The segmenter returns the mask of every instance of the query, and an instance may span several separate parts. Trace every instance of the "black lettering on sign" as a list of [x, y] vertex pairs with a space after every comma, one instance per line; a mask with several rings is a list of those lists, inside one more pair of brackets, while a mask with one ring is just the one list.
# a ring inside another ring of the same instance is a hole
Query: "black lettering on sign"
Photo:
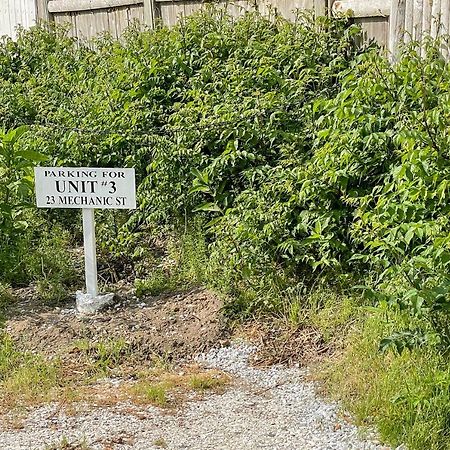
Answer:
[[76, 180], [74, 181], [70, 180], [67, 182], [64, 180], [55, 180], [57, 193], [85, 193], [89, 192], [91, 193], [95, 193], [95, 188], [99, 181], [89, 180]]
[[110, 189], [109, 194], [114, 194], [117, 190], [116, 186], [116, 182], [114, 181], [110, 181], [109, 183]]
[[47, 195], [46, 198], [46, 203], [47, 205], [51, 205], [55, 204], [55, 197], [51, 195]]

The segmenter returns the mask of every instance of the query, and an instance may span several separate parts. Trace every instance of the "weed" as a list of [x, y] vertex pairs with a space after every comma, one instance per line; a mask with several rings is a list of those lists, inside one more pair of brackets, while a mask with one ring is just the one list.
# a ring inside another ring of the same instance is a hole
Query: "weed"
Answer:
[[129, 354], [128, 345], [124, 339], [106, 339], [94, 343], [87, 340], [83, 340], [77, 341], [74, 345], [75, 348], [83, 353], [87, 359], [88, 371], [92, 374], [98, 376], [104, 376], [117, 367], [126, 359]]
[[4, 319], [3, 315], [8, 306], [12, 305], [16, 300], [11, 289], [9, 285], [4, 284], [0, 283], [0, 328]]
[[172, 291], [176, 289], [178, 285], [174, 279], [164, 270], [159, 268], [153, 271], [147, 278], [143, 280], [139, 279], [135, 280], [135, 284], [136, 294], [139, 298], [145, 295], [155, 296], [159, 295], [163, 293]]
[[69, 297], [69, 293], [67, 287], [59, 279], [55, 279], [43, 278], [45, 279], [38, 280], [36, 284], [36, 293], [43, 302], [48, 305], [58, 305], [66, 301]]
[[67, 437], [63, 436], [60, 441], [60, 442], [46, 446], [44, 450], [91, 450], [92, 447], [88, 445], [86, 439], [81, 440], [83, 441], [77, 442], [71, 442]]
[[168, 372], [172, 370], [173, 370], [173, 362], [172, 362], [168, 353], [163, 353], [161, 354], [154, 354], [151, 359], [152, 363], [152, 367], [156, 369], [157, 370]]
[[146, 278], [135, 280], [136, 296], [150, 295], [155, 296], [168, 292], [177, 290], [181, 286], [185, 289], [200, 284], [206, 280], [207, 265], [208, 261], [207, 254], [207, 246], [205, 241], [204, 232], [200, 228], [199, 224], [195, 222], [192, 226], [180, 233], [174, 233], [168, 238], [167, 247], [167, 254], [163, 259], [164, 267], [157, 267], [147, 270], [148, 274]]
[[314, 327], [320, 331], [325, 341], [340, 340], [346, 335], [357, 315], [357, 310], [358, 304], [361, 304], [361, 300], [341, 292], [335, 287], [333, 290], [329, 288], [318, 288], [311, 292], [305, 299], [303, 303], [303, 313], [306, 319], [306, 323]]
[[189, 381], [189, 385], [192, 389], [201, 391], [215, 389], [221, 387], [225, 385], [227, 381], [222, 377], [215, 374], [205, 373], [200, 374], [194, 374], [190, 376]]
[[144, 402], [148, 402], [156, 406], [163, 407], [167, 406], [168, 402], [168, 398], [167, 393], [168, 387], [166, 383], [161, 383], [155, 384], [142, 382], [133, 388], [134, 393], [143, 398]]
[[6, 306], [11, 304], [15, 302], [15, 298], [12, 291], [10, 286], [9, 285], [0, 283], [0, 310], [4, 308]]
[[122, 357], [127, 351], [127, 342], [123, 339], [108, 339], [100, 342], [95, 345], [96, 354], [95, 355], [96, 365], [104, 374], [111, 368], [121, 363]]
[[208, 251], [204, 233], [200, 222], [195, 221], [190, 226], [181, 233], [169, 241], [168, 246], [168, 256], [174, 261], [176, 274], [180, 284], [197, 285], [206, 281], [206, 268], [208, 264]]
[[153, 443], [154, 446], [161, 448], [168, 448], [168, 445], [164, 438], [161, 437], [161, 438], [156, 439]]
[[57, 361], [52, 362], [48, 362], [40, 356], [29, 353], [22, 352], [16, 349], [14, 344], [10, 338], [4, 333], [0, 338], [0, 400], [2, 404], [9, 406], [17, 406], [21, 404], [37, 403], [41, 401], [51, 399], [53, 391], [61, 386], [63, 381], [60, 375], [60, 367]]
[[230, 381], [230, 377], [218, 371], [211, 370], [203, 371], [198, 366], [187, 366], [181, 369], [171, 368], [169, 371], [162, 368], [154, 368], [148, 371], [140, 373], [138, 381], [130, 390], [131, 395], [139, 402], [150, 403], [162, 407], [168, 407], [182, 400], [187, 392], [193, 391], [203, 392], [207, 390], [219, 389], [227, 385]]

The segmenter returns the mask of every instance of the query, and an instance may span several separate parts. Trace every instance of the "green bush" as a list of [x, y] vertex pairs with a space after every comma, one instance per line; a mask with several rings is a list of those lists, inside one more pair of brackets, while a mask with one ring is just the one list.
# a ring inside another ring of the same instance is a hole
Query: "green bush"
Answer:
[[[62, 296], [63, 285], [76, 277], [67, 255], [68, 241], [67, 231], [58, 226], [50, 226], [32, 210], [33, 204], [33, 187], [32, 166], [39, 162], [44, 161], [48, 158], [42, 154], [30, 149], [26, 142], [26, 135], [29, 130], [25, 125], [8, 131], [0, 131], [0, 254], [0, 263], [1, 281], [15, 285], [26, 284], [32, 281], [37, 281], [39, 295], [47, 300], [58, 299]], [[5, 302], [1, 300], [2, 306]]]
[[[315, 122], [314, 101], [332, 99], [339, 91], [342, 74], [352, 66], [360, 51], [355, 45], [355, 36], [359, 31], [344, 20], [314, 19], [308, 14], [300, 15], [294, 24], [277, 17], [271, 21], [257, 13], [249, 13], [238, 19], [231, 18], [220, 9], [210, 8], [182, 22], [172, 29], [163, 28], [142, 33], [130, 28], [122, 44], [106, 37], [98, 39], [94, 46], [76, 45], [63, 28], [42, 26], [20, 31], [18, 41], [5, 40], [0, 46], [0, 58], [4, 64], [0, 76], [0, 93], [15, 115], [4, 114], [1, 119], [7, 126], [33, 122], [25, 143], [30, 150], [40, 150], [49, 156], [48, 164], [88, 166], [134, 166], [137, 170], [140, 208], [135, 214], [111, 221], [112, 215], [102, 214], [102, 248], [119, 257], [134, 252], [132, 245], [139, 245], [131, 236], [153, 223], [178, 227], [190, 225], [193, 220], [208, 221], [226, 217], [209, 236], [209, 240], [221, 242], [218, 268], [227, 264], [234, 277], [266, 267], [266, 272], [279, 263], [278, 247], [284, 236], [273, 236], [267, 244], [263, 242], [270, 231], [267, 226], [259, 237], [263, 217], [238, 227], [243, 236], [234, 237], [222, 231], [234, 226], [233, 213], [246, 207], [244, 199], [259, 191], [273, 171], [308, 160], [313, 153]], [[280, 233], [294, 225], [279, 217]], [[238, 272], [233, 261], [228, 264], [229, 256], [239, 259]], [[15, 93], [13, 97], [6, 96], [11, 87]], [[54, 215], [64, 227], [62, 215]], [[247, 234], [261, 243], [255, 246]]]
[[23, 230], [29, 225], [23, 218], [25, 212], [31, 205], [31, 195], [33, 186], [31, 169], [35, 163], [48, 159], [43, 155], [28, 149], [21, 139], [28, 130], [26, 126], [23, 126], [7, 131], [0, 129], [0, 228], [2, 232], [1, 238], [6, 241], [13, 239]]

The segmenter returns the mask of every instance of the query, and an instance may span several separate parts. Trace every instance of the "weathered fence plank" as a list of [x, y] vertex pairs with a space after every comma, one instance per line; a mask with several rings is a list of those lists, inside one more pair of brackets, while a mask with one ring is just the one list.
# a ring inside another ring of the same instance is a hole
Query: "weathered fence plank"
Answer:
[[406, 1], [405, 10], [405, 15], [404, 32], [405, 30], [404, 37], [404, 42], [406, 43], [411, 41], [412, 39], [413, 31], [414, 9], [414, 1], [412, 0], [408, 0]]
[[143, 5], [143, 12], [142, 10], [143, 18], [143, 23], [149, 27], [154, 28], [158, 17], [158, 13], [156, 9], [156, 7], [155, 0], [144, 0]]
[[438, 36], [440, 25], [440, 10], [441, 4], [440, 0], [433, 0], [432, 2], [431, 15], [431, 24], [430, 35], [434, 38]]
[[143, 4], [143, 0], [52, 0], [48, 2], [48, 9], [50, 13], [54, 13], [75, 12], [82, 11], [84, 12], [99, 9], [104, 9], [115, 8], [125, 6]]
[[0, 0], [0, 36], [5, 35], [15, 38], [16, 36], [16, 27], [21, 26], [27, 28], [31, 26], [35, 23], [37, 16], [37, 5], [35, 0], [23, 0], [19, 1], [15, 0]]
[[413, 38], [415, 41], [419, 41], [422, 39], [423, 15], [424, 1], [422, 0], [415, 0], [414, 2], [413, 19]]
[[[441, 0], [441, 35], [448, 35], [449, 31], [450, 9], [450, 0]], [[448, 42], [443, 41], [441, 48], [442, 55], [447, 59], [449, 55], [448, 48]]]
[[382, 0], [374, 2], [361, 2], [361, 0], [338, 0], [333, 3], [332, 10], [334, 14], [348, 14], [352, 17], [358, 18], [359, 17], [385, 17], [389, 16], [391, 7], [391, 0]]
[[48, 21], [52, 19], [52, 17], [48, 9], [48, 0], [36, 0], [36, 4], [37, 12], [36, 10], [38, 20]]
[[406, 4], [406, 0], [392, 0], [390, 17], [389, 36], [389, 50], [394, 60], [397, 58], [399, 51], [404, 39], [405, 26]]
[[364, 41], [369, 42], [374, 41], [380, 44], [381, 46], [386, 47], [387, 45], [389, 34], [389, 21], [387, 17], [363, 17], [359, 18], [354, 18], [355, 23], [361, 27], [363, 33]]

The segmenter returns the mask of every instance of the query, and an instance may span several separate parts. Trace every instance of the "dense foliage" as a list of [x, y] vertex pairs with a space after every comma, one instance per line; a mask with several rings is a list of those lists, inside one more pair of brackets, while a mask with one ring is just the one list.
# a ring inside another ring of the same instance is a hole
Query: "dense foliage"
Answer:
[[[374, 47], [356, 48], [358, 29], [345, 21], [299, 16], [297, 21], [268, 20], [253, 12], [235, 20], [214, 8], [181, 22], [175, 28], [142, 32], [131, 28], [122, 43], [105, 36], [86, 46], [67, 37], [64, 29], [41, 26], [20, 33], [16, 43], [5, 38], [0, 46], [0, 125], [13, 131], [0, 133], [0, 224], [4, 233], [0, 242], [2, 280], [14, 284], [37, 281], [57, 299], [63, 295], [56, 287], [74, 281], [63, 262], [69, 259], [63, 249], [53, 257], [42, 241], [64, 248], [78, 232], [72, 212], [35, 212], [26, 207], [31, 201], [29, 170], [33, 163], [46, 159], [45, 164], [85, 166], [129, 166], [137, 169], [140, 208], [135, 213], [99, 213], [102, 246], [123, 263], [138, 265], [146, 255], [146, 236], [155, 225], [176, 231], [200, 224], [202, 240], [203, 262], [188, 269], [234, 296], [228, 312], [238, 316], [262, 310], [281, 311], [285, 300], [323, 284], [363, 290], [379, 310], [396, 314], [397, 320], [381, 338], [381, 349], [400, 352], [429, 345], [445, 356], [450, 346], [449, 208], [450, 162], [448, 128], [450, 116], [450, 66], [439, 54], [439, 42], [426, 42], [426, 57], [412, 44], [394, 66]], [[439, 424], [444, 432], [423, 437], [430, 448], [438, 448], [448, 428], [444, 404]], [[137, 282], [138, 290], [157, 292], [168, 279], [160, 267], [157, 279]], [[36, 248], [38, 257], [31, 258], [26, 250]], [[403, 439], [401, 430], [390, 440]], [[411, 423], [419, 419], [411, 412]], [[26, 227], [30, 220], [37, 226]]]
[[[341, 73], [349, 68], [359, 52], [354, 43], [357, 27], [347, 27], [344, 21], [330, 21], [324, 17], [315, 22], [308, 16], [300, 16], [295, 24], [280, 19], [269, 21], [254, 12], [236, 21], [219, 10], [212, 9], [173, 28], [141, 33], [131, 29], [122, 44], [105, 36], [89, 46], [74, 43], [62, 28], [37, 27], [30, 31], [22, 31], [17, 41], [5, 40], [0, 48], [1, 73], [0, 84], [0, 112], [3, 125], [9, 128], [30, 123], [30, 130], [22, 139], [22, 145], [27, 151], [47, 154], [46, 164], [68, 165], [133, 166], [137, 168], [140, 210], [129, 219], [126, 227], [120, 227], [128, 218], [118, 215], [112, 221], [105, 214], [105, 223], [113, 222], [115, 226], [104, 229], [110, 250], [129, 254], [130, 232], [142, 229], [149, 223], [174, 224], [184, 223], [197, 214], [204, 220], [217, 219], [230, 208], [240, 204], [238, 197], [259, 188], [271, 171], [287, 158], [310, 158], [315, 130], [313, 105], [318, 99], [329, 100], [338, 93]], [[271, 246], [274, 250], [281, 241], [274, 236]], [[243, 253], [241, 267], [248, 270]]]

